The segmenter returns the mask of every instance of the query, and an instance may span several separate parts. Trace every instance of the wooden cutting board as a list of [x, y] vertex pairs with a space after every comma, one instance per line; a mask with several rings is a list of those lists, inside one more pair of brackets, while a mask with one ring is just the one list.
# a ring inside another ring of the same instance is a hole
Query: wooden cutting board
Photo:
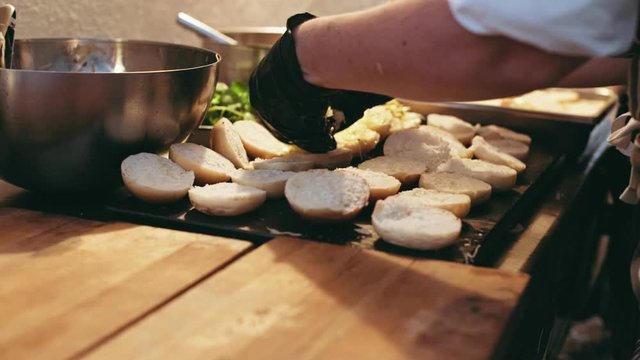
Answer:
[[122, 223], [103, 223], [12, 208], [0, 208], [0, 345], [0, 356], [4, 359], [57, 359], [75, 356], [89, 349], [175, 297], [203, 278], [210, 275], [251, 247], [247, 242], [210, 236]]
[[509, 319], [528, 282], [526, 275], [433, 260], [415, 259], [355, 248], [320, 243], [291, 238], [275, 238], [187, 292], [179, 298], [107, 342], [87, 356], [94, 359], [307, 359], [490, 359]]

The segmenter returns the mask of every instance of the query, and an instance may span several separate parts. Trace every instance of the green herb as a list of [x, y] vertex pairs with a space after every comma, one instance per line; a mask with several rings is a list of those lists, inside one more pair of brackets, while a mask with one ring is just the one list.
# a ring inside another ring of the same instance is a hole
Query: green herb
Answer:
[[247, 85], [239, 82], [234, 82], [229, 85], [219, 82], [216, 87], [211, 103], [210, 107], [204, 120], [202, 125], [214, 125], [220, 119], [224, 117], [233, 122], [240, 120], [255, 120], [255, 116], [251, 112], [249, 89]]

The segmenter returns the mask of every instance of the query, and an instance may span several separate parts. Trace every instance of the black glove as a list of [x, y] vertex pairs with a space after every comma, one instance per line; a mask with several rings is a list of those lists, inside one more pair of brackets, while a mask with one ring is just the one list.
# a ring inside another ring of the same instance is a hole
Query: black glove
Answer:
[[[287, 22], [287, 30], [255, 69], [250, 79], [250, 92], [251, 104], [271, 132], [282, 141], [295, 144], [304, 149], [313, 152], [324, 152], [337, 148], [333, 134], [340, 126], [345, 127], [362, 117], [363, 111], [372, 106], [388, 101], [389, 97], [362, 92], [328, 89], [316, 86], [305, 81], [296, 55], [294, 38], [292, 32], [300, 24], [315, 17], [307, 12], [290, 17]], [[327, 110], [330, 105], [333, 110], [334, 116], [327, 117]]]

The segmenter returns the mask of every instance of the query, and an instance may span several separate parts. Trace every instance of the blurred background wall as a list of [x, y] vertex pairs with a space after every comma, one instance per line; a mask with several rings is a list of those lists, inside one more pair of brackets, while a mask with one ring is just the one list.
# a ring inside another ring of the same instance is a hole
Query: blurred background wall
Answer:
[[115, 37], [133, 39], [155, 40], [194, 45], [201, 44], [197, 36], [176, 23], [177, 12], [186, 12], [206, 23], [215, 27], [253, 25], [283, 26], [287, 17], [298, 12], [308, 11], [317, 15], [326, 15], [353, 11], [377, 5], [388, 0], [14, 0], [9, 2], [17, 7], [18, 13], [17, 38], [46, 37]]

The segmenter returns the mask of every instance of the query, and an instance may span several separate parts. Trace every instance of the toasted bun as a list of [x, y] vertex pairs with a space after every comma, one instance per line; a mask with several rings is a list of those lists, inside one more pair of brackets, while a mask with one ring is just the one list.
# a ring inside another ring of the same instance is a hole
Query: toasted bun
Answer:
[[279, 198], [283, 196], [285, 185], [288, 179], [296, 173], [292, 172], [288, 172], [277, 170], [236, 170], [232, 176], [232, 182], [239, 184], [249, 186], [261, 189], [267, 192], [267, 197], [272, 198]]
[[435, 207], [450, 211], [459, 218], [463, 218], [468, 215], [471, 207], [471, 200], [468, 195], [442, 192], [435, 190], [429, 190], [421, 188], [417, 188], [410, 190], [401, 192], [394, 196], [401, 198], [409, 197], [418, 199], [424, 203], [427, 206]]
[[189, 190], [189, 198], [195, 209], [206, 214], [217, 216], [234, 216], [246, 213], [254, 210], [260, 206], [266, 199], [266, 192], [263, 190], [243, 185], [232, 183], [220, 183], [201, 187], [195, 187]]
[[250, 120], [241, 120], [233, 123], [234, 128], [236, 129], [247, 152], [251, 157], [267, 159], [288, 154], [291, 150], [290, 146], [282, 142], [270, 133], [268, 129], [258, 122]]
[[301, 171], [305, 171], [314, 168], [314, 162], [310, 160], [306, 159], [291, 157], [275, 157], [277, 158], [266, 159], [262, 159], [258, 158], [250, 163], [250, 167], [255, 169], [266, 170], [276, 170], [297, 172]]
[[452, 244], [459, 238], [462, 225], [460, 220], [451, 212], [425, 205], [420, 199], [395, 195], [377, 202], [372, 215], [372, 223], [375, 230], [382, 239], [390, 243], [403, 247], [421, 250], [436, 250]]
[[168, 159], [162, 157], [158, 155], [149, 153], [141, 153], [127, 157], [121, 164], [121, 173], [123, 181], [127, 189], [137, 198], [146, 202], [153, 203], [166, 203], [178, 200], [185, 196], [187, 192], [194, 182], [194, 175], [193, 171], [187, 171]]
[[421, 125], [424, 120], [424, 116], [416, 112], [412, 112], [406, 111], [402, 116], [398, 118], [394, 117], [394, 119], [391, 124], [390, 133], [398, 131], [417, 128]]
[[246, 151], [239, 135], [231, 122], [227, 118], [222, 118], [213, 126], [210, 132], [209, 141], [210, 148], [225, 157], [233, 163], [236, 168], [246, 168], [250, 165]]
[[529, 146], [521, 142], [510, 139], [485, 139], [488, 143], [492, 145], [502, 152], [509, 154], [522, 161], [523, 161], [527, 158], [529, 151]]
[[488, 140], [489, 139], [509, 139], [513, 140], [529, 145], [531, 142], [531, 137], [525, 134], [519, 133], [506, 128], [495, 125], [488, 125], [486, 126], [477, 126], [476, 129], [477, 134]]
[[383, 105], [392, 113], [393, 117], [389, 131], [392, 133], [398, 131], [419, 127], [424, 120], [424, 116], [418, 113], [409, 111], [410, 109], [409, 107], [394, 99]]
[[319, 168], [333, 169], [341, 167], [345, 167], [350, 165], [354, 154], [349, 149], [339, 148], [325, 153], [301, 153], [283, 157], [283, 159], [290, 159], [304, 161], [311, 161], [314, 167]]
[[352, 156], [361, 158], [374, 149], [375, 149], [381, 138], [379, 133], [364, 126], [352, 126], [335, 134], [335, 138], [338, 148], [347, 149], [353, 154]]
[[287, 181], [285, 188], [285, 196], [293, 210], [301, 216], [314, 221], [327, 222], [337, 222], [350, 220], [357, 216], [367, 203], [369, 195], [369, 189], [365, 179], [353, 173], [332, 171], [324, 169], [316, 169], [298, 173]]
[[518, 159], [506, 153], [502, 152], [497, 148], [485, 141], [485, 139], [480, 136], [476, 136], [472, 141], [472, 145], [475, 156], [479, 159], [487, 161], [496, 164], [507, 166], [515, 170], [519, 173], [523, 172], [526, 168], [526, 165]]
[[423, 161], [413, 159], [388, 156], [383, 156], [370, 159], [363, 162], [358, 165], [359, 169], [384, 173], [394, 177], [399, 180], [403, 184], [412, 184], [418, 181], [420, 174], [424, 173], [427, 167]]
[[369, 198], [370, 202], [385, 198], [395, 194], [399, 191], [401, 184], [395, 177], [379, 172], [360, 169], [352, 167], [338, 169], [335, 171], [344, 171], [353, 173], [360, 176], [365, 179], [369, 187], [370, 193]]
[[426, 173], [421, 175], [419, 182], [421, 188], [434, 190], [449, 193], [460, 194], [464, 194], [470, 197], [472, 206], [482, 203], [489, 199], [491, 195], [491, 186], [486, 182], [470, 177], [464, 175], [445, 172], [437, 172], [435, 173]]
[[230, 175], [235, 169], [234, 165], [227, 159], [223, 156], [212, 150], [204, 146], [191, 143], [181, 143], [171, 145], [169, 152], [169, 158], [182, 167], [187, 170], [192, 170], [195, 174], [196, 183], [203, 184], [211, 184], [230, 180]]
[[437, 114], [429, 114], [427, 117], [427, 124], [439, 128], [452, 134], [462, 143], [467, 145], [470, 143], [476, 132], [474, 126], [463, 120], [454, 116]]
[[485, 182], [491, 185], [493, 191], [505, 191], [510, 189], [515, 185], [517, 177], [517, 172], [507, 166], [494, 164], [482, 160], [453, 158], [441, 165], [437, 170], [443, 172], [450, 172], [465, 175]]

